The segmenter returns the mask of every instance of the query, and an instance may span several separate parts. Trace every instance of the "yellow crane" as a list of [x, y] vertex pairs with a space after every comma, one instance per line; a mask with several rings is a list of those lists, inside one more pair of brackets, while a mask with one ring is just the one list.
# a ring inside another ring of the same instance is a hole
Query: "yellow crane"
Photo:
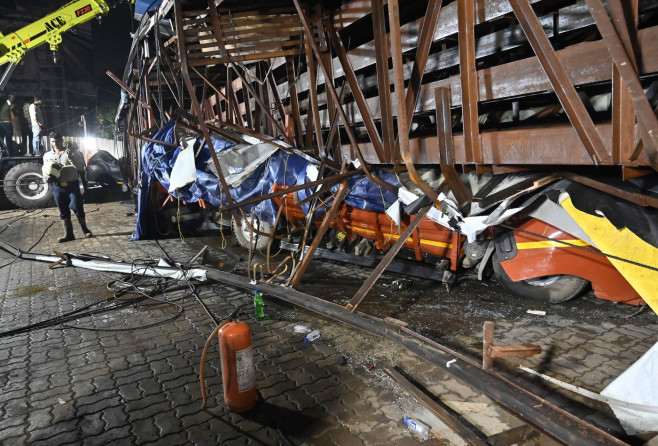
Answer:
[[[21, 61], [26, 52], [48, 42], [52, 51], [56, 51], [62, 40], [62, 34], [94, 18], [107, 13], [112, 5], [109, 0], [73, 0], [55, 11], [16, 31], [5, 35], [0, 32], [0, 66], [9, 63], [9, 65], [0, 79], [0, 92], [4, 89], [17, 64]], [[132, 4], [135, 0], [125, 0]]]

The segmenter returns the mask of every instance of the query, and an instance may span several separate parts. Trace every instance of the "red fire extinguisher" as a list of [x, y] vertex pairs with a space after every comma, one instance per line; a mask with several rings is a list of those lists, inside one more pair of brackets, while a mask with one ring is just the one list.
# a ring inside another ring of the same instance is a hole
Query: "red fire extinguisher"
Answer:
[[255, 383], [255, 373], [252, 348], [251, 333], [249, 325], [244, 322], [230, 322], [219, 331], [218, 336], [220, 347], [222, 377], [225, 402], [230, 411], [243, 412], [252, 408], [256, 402], [257, 394]]
[[205, 358], [207, 349], [217, 332], [220, 346], [221, 364], [224, 396], [225, 402], [229, 410], [240, 413], [251, 409], [255, 404], [257, 397], [257, 390], [255, 384], [255, 371], [252, 348], [251, 333], [249, 325], [244, 322], [235, 322], [230, 319], [217, 326], [206, 342], [201, 358], [200, 375], [201, 388], [204, 408], [207, 399], [204, 381]]

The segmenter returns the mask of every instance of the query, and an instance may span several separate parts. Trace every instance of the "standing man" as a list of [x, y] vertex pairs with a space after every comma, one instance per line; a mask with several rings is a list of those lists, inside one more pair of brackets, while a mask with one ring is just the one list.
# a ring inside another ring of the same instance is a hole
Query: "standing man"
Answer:
[[21, 120], [22, 126], [22, 131], [24, 132], [25, 156], [31, 156], [33, 144], [31, 125], [31, 119], [29, 110], [31, 105], [30, 101], [24, 101], [23, 106], [23, 116]]
[[71, 210], [75, 213], [85, 237], [89, 238], [93, 236], [86, 224], [82, 197], [79, 184], [79, 175], [85, 180], [85, 163], [80, 152], [65, 149], [62, 135], [58, 132], [50, 132], [49, 137], [52, 150], [45, 153], [43, 159], [43, 176], [51, 185], [56, 204], [59, 210], [64, 231], [64, 235], [57, 239], [59, 243], [75, 240], [71, 219]]
[[22, 128], [20, 120], [20, 114], [22, 114], [22, 110], [20, 110], [19, 104], [19, 100], [17, 100], [13, 94], [9, 94], [9, 100], [11, 101], [10, 110], [11, 120], [13, 131], [13, 139], [14, 143], [12, 149], [12, 156], [17, 156], [21, 155], [22, 146], [23, 142], [22, 135]]
[[41, 133], [43, 126], [43, 118], [41, 110], [41, 102], [42, 104], [41, 96], [35, 94], [34, 98], [34, 102], [29, 106], [29, 113], [32, 129], [33, 139], [32, 137], [33, 147], [33, 156], [41, 156], [40, 141]]
[[13, 141], [13, 129], [11, 119], [11, 109], [13, 96], [0, 94], [0, 146], [2, 147], [3, 151], [6, 156], [11, 156]]

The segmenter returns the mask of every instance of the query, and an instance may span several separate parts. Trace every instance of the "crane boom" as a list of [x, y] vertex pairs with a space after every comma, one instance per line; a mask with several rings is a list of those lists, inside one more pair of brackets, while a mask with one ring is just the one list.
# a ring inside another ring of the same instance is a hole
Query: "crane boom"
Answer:
[[[73, 0], [55, 11], [16, 31], [5, 35], [0, 32], [0, 66], [9, 63], [10, 65], [0, 79], [0, 91], [2, 91], [17, 64], [21, 61], [26, 52], [48, 42], [51, 50], [56, 51], [62, 40], [62, 34], [94, 18], [109, 12], [110, 6], [108, 0]], [[135, 0], [126, 0], [132, 4]]]
[[56, 50], [62, 41], [61, 34], [100, 15], [109, 11], [109, 6], [105, 0], [73, 0], [55, 11], [32, 23], [14, 32], [4, 35], [0, 31], [0, 65], [7, 63], [19, 63], [25, 52], [48, 42], [52, 51]]

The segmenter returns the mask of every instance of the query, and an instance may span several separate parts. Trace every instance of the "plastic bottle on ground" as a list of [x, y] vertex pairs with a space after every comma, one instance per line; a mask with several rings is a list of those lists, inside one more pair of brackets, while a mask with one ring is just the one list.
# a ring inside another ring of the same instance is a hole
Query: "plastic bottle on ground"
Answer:
[[417, 420], [408, 417], [404, 417], [404, 422], [408, 427], [409, 430], [415, 432], [424, 440], [429, 439], [429, 432], [430, 428], [423, 423]]
[[254, 302], [255, 316], [258, 319], [262, 319], [265, 317], [264, 312], [264, 307], [263, 298], [261, 293], [259, 290], [255, 290], [254, 298]]
[[319, 338], [320, 336], [320, 332], [319, 330], [315, 330], [307, 334], [304, 340], [306, 342], [311, 342]]

